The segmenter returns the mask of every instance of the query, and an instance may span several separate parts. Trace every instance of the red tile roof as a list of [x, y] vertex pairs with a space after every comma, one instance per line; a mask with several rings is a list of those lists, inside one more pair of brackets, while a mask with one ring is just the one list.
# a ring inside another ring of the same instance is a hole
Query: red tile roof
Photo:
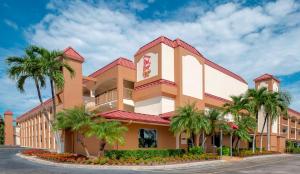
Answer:
[[300, 112], [297, 111], [290, 108], [289, 107], [288, 112], [290, 112], [297, 115], [298, 116], [300, 116]]
[[[40, 105], [39, 105], [28, 111], [22, 115], [18, 117], [17, 117], [16, 121], [18, 122], [26, 118], [31, 114], [36, 111], [40, 110], [42, 107], [41, 103]], [[52, 100], [53, 99], [49, 99], [45, 101], [44, 104], [46, 106], [50, 104], [51, 104]]]
[[143, 114], [119, 110], [115, 110], [106, 112], [102, 113], [99, 113], [98, 116], [101, 116], [108, 119], [112, 119], [129, 121], [133, 121], [145, 123], [151, 123], [167, 125], [170, 123], [168, 120], [163, 119], [160, 117], [156, 115]]
[[173, 48], [179, 47], [179, 46], [189, 51], [194, 54], [204, 58], [205, 62], [206, 65], [211, 66], [211, 67], [220, 71], [227, 75], [232, 77], [246, 84], [248, 83], [243, 79], [243, 78], [236, 74], [226, 69], [211, 61], [206, 58], [195, 48], [194, 47], [178, 38], [172, 41], [172, 40], [164, 36], [162, 36], [158, 38], [143, 46], [139, 49], [135, 55], [135, 56], [143, 52], [148, 49], [157, 45], [158, 44], [163, 43]]
[[168, 112], [160, 114], [159, 116], [164, 119], [169, 119], [173, 117], [174, 115], [175, 117], [175, 111], [170, 111], [172, 112]]
[[4, 115], [13, 115], [13, 112], [9, 110], [8, 110], [4, 112]]
[[220, 97], [207, 93], [205, 93], [205, 94], [206, 97], [210, 97], [223, 102], [232, 102], [230, 100]]
[[260, 76], [253, 80], [256, 82], [263, 81], [264, 80], [273, 79], [279, 83], [280, 83], [280, 80], [273, 76], [274, 75], [269, 74], [265, 73], [267, 74], [264, 74]]
[[117, 59], [105, 66], [101, 68], [88, 76], [91, 77], [95, 77], [114, 67], [118, 65], [128, 68], [135, 70], [136, 68], [134, 63], [130, 60], [126, 58], [121, 57]]
[[135, 87], [135, 91], [136, 90], [144, 89], [149, 87], [154, 86], [161, 84], [164, 84], [172, 86], [176, 86], [177, 85], [173, 82], [168, 80], [162, 79], [161, 79], [148, 83], [138, 86]]
[[64, 50], [64, 55], [69, 58], [75, 60], [82, 62], [84, 62], [84, 60], [83, 56], [80, 55], [76, 50], [71, 47], [69, 47]]

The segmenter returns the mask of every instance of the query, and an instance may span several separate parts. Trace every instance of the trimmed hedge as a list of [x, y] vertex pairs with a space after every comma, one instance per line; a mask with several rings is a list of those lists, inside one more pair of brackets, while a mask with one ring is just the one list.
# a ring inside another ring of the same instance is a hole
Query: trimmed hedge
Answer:
[[[222, 155], [225, 156], [229, 156], [230, 154], [230, 148], [226, 146], [223, 146], [222, 149]], [[217, 151], [220, 156], [220, 147], [219, 148], [218, 146]]]
[[202, 155], [204, 152], [203, 148], [199, 146], [194, 146], [196, 147], [191, 147], [189, 150], [189, 154], [196, 155]]
[[158, 150], [150, 149], [148, 150], [113, 150], [105, 151], [105, 157], [107, 157], [111, 159], [130, 159], [128, 158], [137, 159], [145, 159], [157, 157], [163, 157], [161, 158], [170, 157], [181, 156], [185, 153], [184, 149], [170, 149]]

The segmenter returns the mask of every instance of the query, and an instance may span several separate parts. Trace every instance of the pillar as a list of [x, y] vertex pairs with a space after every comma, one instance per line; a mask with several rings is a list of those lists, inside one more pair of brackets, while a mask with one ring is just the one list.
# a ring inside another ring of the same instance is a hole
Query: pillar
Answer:
[[5, 143], [3, 144], [8, 145], [15, 145], [14, 141], [14, 137], [13, 120], [13, 113], [10, 111], [6, 111], [4, 114], [4, 119], [5, 127], [4, 131], [5, 135]]

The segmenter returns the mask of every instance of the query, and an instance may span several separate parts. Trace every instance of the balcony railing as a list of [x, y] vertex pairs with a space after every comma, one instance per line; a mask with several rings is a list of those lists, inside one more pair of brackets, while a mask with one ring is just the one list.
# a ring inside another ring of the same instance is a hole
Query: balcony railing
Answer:
[[95, 97], [95, 101], [96, 105], [101, 105], [109, 102], [116, 101], [117, 99], [117, 90], [115, 89], [113, 90], [111, 90], [101, 94]]
[[281, 124], [288, 125], [288, 120], [282, 118], [281, 120]]
[[133, 89], [128, 88], [124, 88], [123, 91], [123, 98], [126, 99], [132, 99], [132, 97]]

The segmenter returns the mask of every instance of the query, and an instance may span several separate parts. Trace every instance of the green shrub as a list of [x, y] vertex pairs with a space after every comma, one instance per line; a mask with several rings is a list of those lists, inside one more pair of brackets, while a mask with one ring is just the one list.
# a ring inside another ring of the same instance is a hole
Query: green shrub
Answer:
[[189, 150], [189, 154], [196, 155], [200, 155], [204, 153], [204, 152], [203, 148], [199, 146], [194, 146], [196, 147], [191, 147]]
[[[230, 148], [225, 146], [223, 146], [222, 149], [222, 155], [227, 156], [231, 155], [230, 154]], [[217, 151], [220, 156], [220, 148], [221, 147], [217, 148]]]
[[174, 156], [181, 156], [184, 154], [184, 150], [182, 149], [167, 149], [161, 150], [149, 149], [147, 150], [113, 150], [105, 151], [105, 156], [111, 159], [122, 159], [120, 158], [126, 159], [130, 158], [135, 159], [146, 159], [156, 157], [160, 157], [162, 158]]

